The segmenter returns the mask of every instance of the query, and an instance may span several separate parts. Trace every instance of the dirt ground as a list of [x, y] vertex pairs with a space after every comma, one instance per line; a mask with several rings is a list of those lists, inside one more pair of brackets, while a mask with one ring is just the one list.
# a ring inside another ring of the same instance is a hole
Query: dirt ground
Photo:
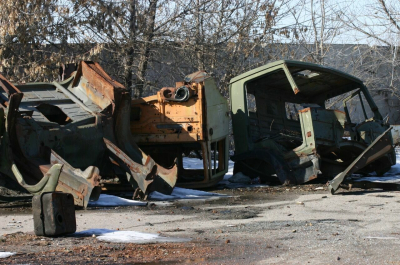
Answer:
[[400, 253], [397, 251], [400, 243], [400, 191], [366, 190], [341, 190], [335, 195], [330, 195], [322, 184], [289, 187], [271, 187], [221, 190], [213, 191], [231, 196], [213, 200], [176, 201], [168, 205], [152, 205], [138, 207], [94, 208], [76, 211], [77, 231], [95, 228], [99, 228], [157, 233], [169, 237], [190, 238], [191, 242], [179, 243], [135, 244], [129, 243], [112, 243], [100, 241], [95, 237], [78, 237], [74, 236], [53, 238], [38, 237], [33, 234], [33, 222], [29, 204], [2, 204], [0, 210], [0, 251], [17, 252], [14, 256], [0, 260], [1, 264], [83, 264], [87, 263], [104, 264], [172, 264], [181, 263], [204, 264], [400, 264]]

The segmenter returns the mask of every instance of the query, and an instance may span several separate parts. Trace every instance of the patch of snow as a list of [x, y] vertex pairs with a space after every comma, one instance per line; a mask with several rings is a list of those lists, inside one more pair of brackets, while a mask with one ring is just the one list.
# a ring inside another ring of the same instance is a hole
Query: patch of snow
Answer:
[[228, 168], [228, 172], [225, 174], [224, 179], [224, 180], [228, 180], [229, 178], [233, 176], [233, 174], [234, 162], [230, 160], [229, 161]]
[[[203, 169], [203, 160], [196, 158], [192, 158], [184, 157], [183, 160], [183, 167], [186, 169]], [[231, 176], [232, 178], [233, 172], [234, 162], [230, 160], [229, 159], [228, 168], [228, 172], [225, 174], [224, 179], [229, 179]], [[216, 165], [218, 166], [218, 160]]]
[[252, 188], [263, 187], [267, 187], [270, 185], [264, 184], [255, 184], [237, 183], [233, 183], [229, 181], [229, 179], [231, 176], [228, 178], [224, 178], [223, 180], [218, 183], [218, 187], [221, 188], [231, 189], [240, 188]]
[[208, 192], [197, 190], [187, 189], [183, 188], [175, 187], [171, 195], [166, 195], [155, 191], [149, 194], [149, 199], [152, 200], [160, 200], [158, 201], [167, 200], [188, 199], [209, 199], [217, 197], [226, 197], [227, 195], [220, 194], [216, 193]]
[[[227, 195], [215, 193], [183, 188], [175, 187], [171, 195], [166, 195], [155, 191], [150, 193], [148, 197], [149, 200], [158, 201], [164, 201], [196, 199], [215, 199], [217, 198], [226, 197]], [[121, 198], [113, 195], [101, 194], [98, 201], [91, 201], [88, 206], [93, 207], [104, 207], [127, 206], [139, 206], [148, 204], [145, 202], [137, 201]], [[253, 187], [268, 186], [268, 185], [235, 183], [231, 183], [227, 180], [232, 177], [233, 173], [234, 161], [229, 160], [228, 168], [228, 172], [225, 174], [224, 178], [218, 185], [228, 188]], [[183, 164], [184, 168], [189, 169], [203, 169], [203, 160], [197, 158], [193, 158], [183, 157]], [[168, 204], [166, 201], [164, 204]], [[218, 160], [217, 163], [218, 166]]]
[[147, 202], [146, 202], [131, 200], [115, 196], [106, 194], [101, 194], [98, 200], [96, 201], [90, 201], [88, 205], [90, 207], [106, 207], [125, 206], [143, 206], [147, 205]]
[[155, 234], [139, 232], [135, 231], [121, 231], [105, 229], [90, 229], [72, 234], [75, 236], [91, 236], [95, 235], [98, 240], [103, 241], [117, 243], [133, 243], [144, 244], [149, 243], [170, 242], [187, 242], [192, 239], [186, 238], [180, 238], [160, 236], [159, 234]]
[[[228, 170], [223, 179], [223, 180], [218, 183], [218, 187], [221, 188], [225, 188], [229, 189], [240, 188], [248, 187], [252, 188], [259, 187], [266, 187], [269, 185], [263, 184], [254, 184], [236, 183], [232, 183], [227, 180], [233, 176], [234, 162], [231, 160], [229, 160], [228, 165]], [[183, 164], [184, 168], [191, 169], [203, 169], [203, 160], [201, 160], [197, 158], [190, 158], [184, 157], [183, 160]], [[218, 160], [217, 163], [218, 165]]]
[[[148, 196], [150, 200], [161, 201], [166, 201], [188, 199], [212, 199], [216, 198], [225, 197], [226, 195], [221, 194], [202, 191], [190, 189], [175, 187], [171, 195], [166, 195], [156, 191], [152, 192]], [[203, 169], [203, 160], [197, 158], [193, 158], [183, 157], [183, 167], [186, 169]], [[229, 161], [229, 168], [228, 172], [223, 179], [231, 177], [233, 173], [233, 161]], [[217, 163], [218, 166], [218, 160]]]
[[15, 252], [0, 252], [0, 258], [7, 258], [16, 254]]
[[398, 149], [396, 149], [396, 164], [391, 167], [391, 169], [382, 176], [376, 176], [376, 174], [375, 173], [370, 175], [371, 176], [363, 177], [357, 177], [353, 176], [351, 180], [358, 181], [381, 182], [384, 183], [400, 183], [400, 154]]
[[183, 188], [175, 187], [171, 195], [176, 196], [189, 197], [193, 196], [194, 197], [215, 196], [225, 196], [227, 195], [217, 194], [219, 193], [204, 192], [206, 191], [187, 189]]
[[352, 180], [357, 181], [367, 181], [371, 182], [388, 183], [400, 183], [400, 176], [396, 175], [392, 176], [388, 176], [376, 177], [372, 176], [356, 178], [353, 177]]
[[[184, 157], [183, 160], [183, 167], [186, 169], [203, 169], [203, 160], [198, 158], [194, 158]], [[217, 162], [218, 164], [218, 161]]]
[[230, 160], [229, 159], [229, 164], [228, 171], [224, 177], [223, 180], [218, 183], [218, 186], [222, 188], [232, 189], [239, 188], [244, 188], [248, 187], [252, 188], [261, 187], [268, 187], [268, 185], [264, 184], [254, 184], [236, 183], [232, 183], [228, 180], [233, 176], [234, 162]]
[[[175, 196], [163, 194], [159, 192], [155, 191], [153, 192], [151, 192], [148, 197], [150, 199], [148, 200], [159, 201], [168, 201], [180, 199], [180, 198], [175, 197]], [[175, 186], [174, 190], [176, 188]]]
[[241, 172], [238, 172], [227, 180], [232, 183], [237, 183], [250, 184], [252, 181], [253, 180], [249, 177], [245, 175]]

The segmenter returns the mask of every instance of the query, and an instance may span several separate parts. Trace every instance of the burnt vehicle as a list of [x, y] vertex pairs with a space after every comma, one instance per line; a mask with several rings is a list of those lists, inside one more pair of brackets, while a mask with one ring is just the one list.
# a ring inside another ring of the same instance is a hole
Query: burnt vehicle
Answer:
[[97, 62], [80, 62], [77, 70], [69, 78], [62, 82], [42, 83], [31, 83], [14, 85], [0, 75], [1, 100], [0, 105], [1, 162], [0, 169], [1, 174], [16, 180], [23, 188], [35, 195], [53, 191], [62, 191], [73, 195], [75, 205], [86, 207], [89, 200], [96, 200], [100, 193], [100, 181], [107, 179], [118, 179], [118, 183], [130, 187], [144, 198], [150, 192], [155, 190], [164, 193], [171, 193], [177, 178], [177, 168], [173, 164], [169, 170], [162, 167], [138, 148], [133, 139], [129, 128], [131, 99], [128, 91], [120, 84], [107, 75]]
[[[228, 169], [228, 161], [229, 109], [227, 101], [220, 93], [213, 78], [200, 71], [186, 76], [182, 82], [177, 82], [175, 87], [165, 87], [158, 91], [156, 95], [132, 100], [131, 105], [131, 122], [130, 126], [134, 141], [161, 166], [169, 167], [176, 162], [178, 169], [178, 177], [177, 186], [192, 188], [201, 188], [216, 185], [223, 177]], [[191, 165], [186, 166], [183, 158], [189, 156], [196, 160], [191, 160], [192, 164], [197, 161], [202, 167], [195, 168]]]
[[[232, 120], [235, 145], [235, 154], [231, 159], [235, 162], [234, 173], [241, 172], [249, 176], [258, 176], [265, 180], [273, 180], [275, 175], [282, 184], [301, 184], [322, 176], [331, 180], [329, 188], [333, 194], [345, 177], [353, 173], [367, 174], [374, 172], [380, 175], [388, 171], [396, 162], [390, 125], [385, 122], [367, 88], [361, 80], [338, 70], [310, 63], [282, 60], [265, 65], [240, 75], [232, 79], [230, 85]], [[355, 112], [350, 109], [350, 102], [358, 104], [360, 112]], [[330, 109], [339, 105], [336, 109]]]

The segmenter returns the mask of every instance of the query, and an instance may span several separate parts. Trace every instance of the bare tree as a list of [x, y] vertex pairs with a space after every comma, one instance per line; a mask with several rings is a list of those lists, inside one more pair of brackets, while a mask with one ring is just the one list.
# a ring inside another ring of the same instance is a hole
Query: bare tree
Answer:
[[[362, 76], [369, 82], [373, 89], [381, 91], [385, 90], [390, 91], [396, 95], [399, 94], [398, 89], [400, 82], [399, 68], [400, 62], [398, 54], [398, 49], [400, 38], [400, 2], [396, 1], [379, 0], [375, 0], [368, 5], [363, 7], [364, 11], [358, 6], [346, 13], [342, 12], [341, 16], [342, 20], [346, 23], [347, 27], [357, 33], [359, 40], [369, 45], [368, 48], [362, 47], [363, 52], [360, 52], [360, 64], [363, 66], [358, 68], [364, 69]], [[353, 16], [356, 12], [359, 16]]]
[[276, 27], [278, 23], [289, 15], [287, 8], [287, 1], [263, 0], [255, 0], [251, 1], [241, 0], [203, 1], [197, 0], [193, 13], [184, 20], [180, 28], [180, 34], [182, 37], [175, 42], [179, 45], [184, 58], [188, 58], [192, 63], [192, 68], [200, 70], [204, 70], [216, 76], [220, 83], [221, 91], [226, 95], [229, 82], [231, 78], [245, 71], [265, 63], [271, 59], [268, 45], [274, 42], [274, 36], [280, 34], [281, 28]]
[[321, 0], [301, 0], [296, 7], [290, 9], [294, 22], [292, 25], [295, 29], [293, 34], [292, 43], [299, 45], [303, 50], [299, 59], [321, 64], [326, 64], [325, 59], [333, 44], [340, 43], [341, 31], [344, 23], [339, 19], [338, 14], [347, 7], [342, 3], [338, 5], [337, 1]]
[[0, 2], [0, 64], [1, 62], [0, 71], [13, 81], [26, 81], [45, 80], [54, 77], [56, 74], [55, 68], [51, 67], [54, 63], [65, 59], [63, 51], [61, 48], [68, 40], [71, 33], [68, 26], [63, 23], [62, 17], [70, 11], [63, 5], [61, 0], [38, 0], [33, 2], [25, 0], [5, 0]]
[[[57, 64], [67, 61], [88, 60], [99, 60], [111, 74], [115, 78], [120, 81], [138, 97], [147, 94], [152, 88], [167, 85], [167, 80], [173, 80], [195, 70], [205, 70], [220, 80], [221, 91], [226, 94], [230, 79], [236, 75], [272, 60], [297, 56], [292, 50], [276, 42], [291, 41], [292, 36], [299, 36], [297, 25], [290, 27], [284, 25], [285, 19], [294, 14], [293, 1], [261, 0], [131, 0], [124, 1], [108, 0], [39, 0], [34, 7], [28, 0], [17, 0], [23, 7], [20, 15], [16, 10], [6, 11], [12, 6], [11, 1], [7, 0], [0, 5], [4, 5], [0, 20], [2, 42], [3, 60], [3, 69], [12, 61], [12, 70], [29, 65], [36, 71], [36, 75], [24, 73], [25, 79], [36, 80], [40, 79], [44, 80], [50, 77], [46, 71], [54, 70]], [[24, 20], [29, 27], [10, 28], [7, 23], [20, 26]], [[30, 49], [34, 52], [35, 58], [21, 55]], [[10, 70], [10, 75], [19, 81], [24, 79]], [[324, 44], [318, 38], [319, 47]], [[17, 32], [26, 32], [18, 36]], [[16, 47], [20, 47], [20, 51], [15, 51]]]

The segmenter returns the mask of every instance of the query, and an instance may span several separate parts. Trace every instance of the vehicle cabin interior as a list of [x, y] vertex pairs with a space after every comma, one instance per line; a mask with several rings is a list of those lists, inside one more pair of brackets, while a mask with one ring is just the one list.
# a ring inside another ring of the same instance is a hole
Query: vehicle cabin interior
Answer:
[[[362, 82], [356, 79], [351, 79], [344, 75], [331, 69], [320, 68], [316, 69], [296, 67], [288, 67], [291, 77], [296, 85], [294, 90], [283, 68], [247, 82], [245, 86], [247, 93], [247, 104], [250, 123], [250, 136], [253, 142], [257, 143], [267, 139], [272, 139], [283, 146], [287, 149], [293, 149], [302, 144], [303, 138], [301, 124], [302, 115], [311, 115], [312, 125], [315, 139], [319, 145], [331, 145], [343, 137], [346, 125], [351, 122], [346, 106], [343, 111], [336, 109], [326, 109], [330, 99], [345, 94], [343, 98], [347, 97], [348, 92], [355, 90], [355, 94], [360, 95], [361, 91], [359, 89], [363, 86]], [[305, 121], [310, 122], [308, 117]]]

